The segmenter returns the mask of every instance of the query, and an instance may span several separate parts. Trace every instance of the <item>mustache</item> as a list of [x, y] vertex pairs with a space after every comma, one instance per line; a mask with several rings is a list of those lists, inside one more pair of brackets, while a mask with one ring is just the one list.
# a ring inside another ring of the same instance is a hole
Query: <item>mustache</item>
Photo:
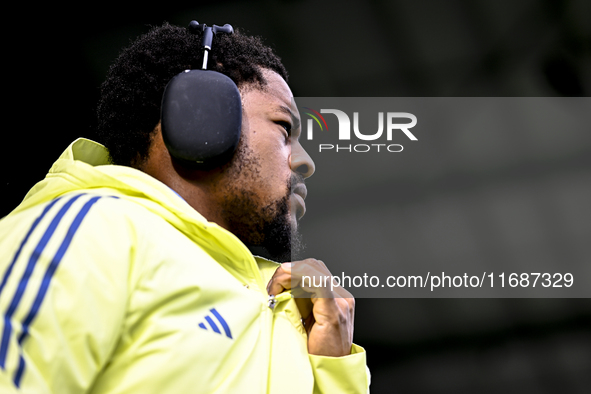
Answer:
[[293, 187], [299, 184], [304, 184], [305, 182], [304, 177], [300, 174], [296, 173], [292, 173], [291, 177], [288, 183], [288, 187], [290, 191], [291, 191]]

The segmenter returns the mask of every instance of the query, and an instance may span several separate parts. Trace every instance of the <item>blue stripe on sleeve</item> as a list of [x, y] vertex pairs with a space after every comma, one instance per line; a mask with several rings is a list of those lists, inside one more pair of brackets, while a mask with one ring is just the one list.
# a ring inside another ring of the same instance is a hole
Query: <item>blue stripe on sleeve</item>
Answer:
[[15, 378], [14, 376], [13, 383], [14, 381], [16, 387], [20, 387], [20, 381], [24, 372], [25, 364], [24, 358], [23, 358], [22, 354], [23, 353], [19, 354], [19, 361], [17, 369], [15, 373]]
[[2, 291], [7, 282], [8, 278], [10, 275], [15, 264], [18, 259], [23, 248], [32, 233], [36, 228], [39, 223], [56, 202], [60, 200], [61, 197], [53, 200], [45, 207], [40, 216], [36, 218], [20, 245], [12, 260], [5, 273], [2, 281], [0, 284], [0, 296], [2, 293]]
[[36, 264], [44, 249], [65, 214], [71, 206], [82, 194], [78, 194], [65, 203], [53, 219], [32, 254], [21, 278], [15, 294], [5, 314], [4, 319], [5, 323], [0, 344], [0, 365], [5, 368], [6, 357], [9, 345], [9, 340], [12, 329], [12, 325], [10, 321], [19, 304]]
[[[65, 237], [56, 253], [50, 263], [43, 277], [40, 288], [29, 312], [22, 324], [22, 331], [18, 338], [19, 346], [27, 338], [29, 331], [29, 327], [36, 316], [47, 292], [52, 278], [62, 259], [69, 247], [73, 238], [84, 218], [90, 209], [102, 196], [95, 196], [85, 203], [74, 219], [68, 230]], [[14, 382], [18, 388], [24, 371], [24, 360], [21, 353], [19, 363], [19, 367], [15, 373]]]
[[33, 303], [33, 305], [29, 313], [23, 322], [22, 329], [23, 330], [18, 339], [19, 344], [21, 344], [28, 334], [28, 328], [35, 317], [46, 293], [53, 275], [70, 244], [74, 235], [76, 232], [82, 221], [90, 209], [101, 197], [97, 196], [92, 198], [87, 202], [85, 204], [77, 215], [71, 225], [63, 241], [48, 267], [42, 281], [41, 286]]

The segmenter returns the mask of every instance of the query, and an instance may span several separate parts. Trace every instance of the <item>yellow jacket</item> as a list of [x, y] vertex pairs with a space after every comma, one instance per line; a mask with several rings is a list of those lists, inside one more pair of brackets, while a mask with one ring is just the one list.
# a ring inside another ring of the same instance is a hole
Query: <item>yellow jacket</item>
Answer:
[[142, 393], [366, 393], [369, 383], [364, 350], [353, 344], [351, 355], [339, 358], [308, 355], [306, 336], [295, 301], [285, 293], [273, 310], [269, 307], [266, 285], [278, 264], [256, 257], [231, 233], [204, 218], [167, 186], [140, 171], [128, 167], [108, 165], [106, 148], [94, 142], [80, 138], [72, 144], [53, 165], [46, 178], [33, 187], [19, 206], [0, 222], [0, 308], [4, 317], [0, 322], [0, 392], [42, 393]]

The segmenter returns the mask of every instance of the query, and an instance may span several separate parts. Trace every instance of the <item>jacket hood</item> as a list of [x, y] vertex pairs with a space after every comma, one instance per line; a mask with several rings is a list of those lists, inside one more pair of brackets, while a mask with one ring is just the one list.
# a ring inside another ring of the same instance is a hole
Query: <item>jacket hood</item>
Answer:
[[139, 170], [129, 167], [110, 164], [108, 151], [102, 144], [83, 138], [76, 140], [66, 149], [52, 166], [45, 178], [34, 186], [27, 194], [22, 202], [11, 214], [15, 214], [36, 205], [45, 203], [67, 193], [82, 190], [108, 194], [131, 200], [163, 218], [169, 223], [201, 246], [235, 276], [241, 278], [252, 276], [253, 268], [258, 273], [253, 255], [245, 245], [233, 234], [213, 222], [209, 222], [174, 191], [162, 182]]

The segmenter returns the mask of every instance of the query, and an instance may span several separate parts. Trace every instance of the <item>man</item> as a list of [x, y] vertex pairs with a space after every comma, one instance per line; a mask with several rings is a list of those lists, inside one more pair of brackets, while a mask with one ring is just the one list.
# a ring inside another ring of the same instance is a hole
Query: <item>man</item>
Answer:
[[229, 76], [240, 89], [242, 104], [242, 136], [232, 160], [213, 169], [196, 169], [172, 158], [163, 141], [160, 120], [160, 103], [166, 82], [185, 69], [200, 68], [199, 34], [166, 24], [147, 33], [122, 52], [109, 71], [98, 108], [100, 144], [84, 139], [76, 140], [55, 163], [46, 178], [31, 189], [20, 206], [0, 222], [0, 307], [4, 316], [0, 333], [1, 391], [48, 393], [257, 393], [366, 392], [369, 384], [363, 349], [352, 344], [354, 301], [347, 293], [332, 294], [325, 289], [303, 288], [311, 297], [294, 300], [289, 291], [300, 282], [291, 267], [313, 274], [330, 275], [323, 263], [312, 259], [281, 264], [253, 255], [249, 248], [261, 250], [277, 261], [290, 261], [291, 245], [297, 245], [297, 221], [305, 212], [303, 180], [314, 172], [314, 164], [299, 143], [298, 110], [292, 103], [286, 72], [278, 57], [257, 39], [239, 34], [215, 36], [208, 67]]

